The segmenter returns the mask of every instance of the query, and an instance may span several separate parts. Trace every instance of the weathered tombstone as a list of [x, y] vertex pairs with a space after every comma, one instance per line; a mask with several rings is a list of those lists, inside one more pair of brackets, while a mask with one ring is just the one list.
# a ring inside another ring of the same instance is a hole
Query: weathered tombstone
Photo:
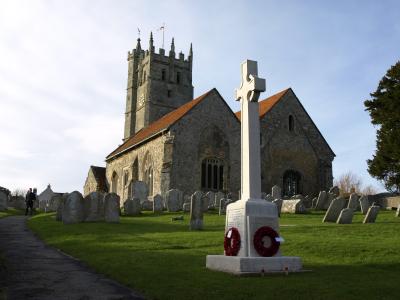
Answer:
[[346, 203], [346, 201], [344, 198], [338, 197], [334, 199], [333, 199], [324, 217], [322, 222], [336, 222], [341, 211], [344, 207]]
[[205, 194], [208, 199], [208, 208], [214, 208], [215, 197], [215, 193], [211, 191], [209, 191]]
[[62, 195], [57, 193], [58, 194], [53, 195], [49, 202], [47, 209], [47, 212], [53, 212], [57, 211], [57, 209], [59, 205], [62, 200]]
[[325, 191], [320, 191], [315, 207], [316, 210], [320, 210], [324, 209], [326, 200], [327, 199], [327, 195]]
[[363, 223], [375, 223], [375, 221], [379, 212], [380, 208], [381, 207], [377, 206], [373, 205], [374, 206], [370, 206], [365, 217], [363, 221]]
[[180, 210], [181, 210], [183, 203], [183, 192], [177, 189], [172, 189], [166, 192], [166, 200], [167, 210], [170, 212], [176, 212]]
[[8, 196], [5, 192], [0, 190], [0, 211], [4, 211], [7, 210], [8, 204]]
[[300, 214], [306, 213], [306, 209], [305, 207], [302, 199], [292, 199], [288, 200], [283, 200], [282, 202], [281, 213], [285, 213]]
[[214, 207], [217, 209], [219, 209], [220, 204], [220, 200], [223, 199], [225, 199], [225, 195], [224, 193], [219, 191], [220, 192], [215, 193]]
[[353, 209], [355, 211], [357, 211], [359, 207], [358, 195], [356, 193], [352, 193], [352, 195], [351, 193], [349, 197], [348, 206], [346, 207]]
[[225, 199], [221, 199], [220, 202], [219, 211], [219, 215], [224, 215], [226, 212], [226, 206], [227, 200]]
[[[225, 255], [207, 255], [206, 268], [237, 274], [252, 274], [301, 271], [302, 266], [300, 257], [282, 257], [279, 251], [279, 224], [277, 214], [277, 206], [262, 199], [261, 194], [261, 178], [259, 114], [259, 106], [258, 99], [261, 91], [265, 91], [265, 80], [257, 77], [257, 62], [248, 60], [241, 64], [242, 72], [241, 88], [236, 91], [236, 99], [241, 101], [241, 199], [228, 205], [226, 215], [225, 238], [224, 243]], [[274, 249], [270, 252], [263, 251], [269, 247], [263, 244], [268, 241]]]
[[182, 210], [184, 211], [182, 212], [190, 212], [191, 203], [184, 203], [183, 206]]
[[308, 195], [306, 195], [303, 200], [303, 205], [307, 208], [311, 208], [312, 206], [312, 197]]
[[144, 200], [146, 201], [141, 202], [141, 209], [144, 211], [152, 211], [153, 209], [153, 202], [149, 200]]
[[79, 223], [84, 221], [84, 204], [83, 202], [84, 200], [80, 192], [76, 191], [75, 191], [69, 194], [68, 194], [68, 195], [63, 207], [62, 216], [62, 221], [64, 224], [68, 224]]
[[56, 221], [62, 221], [62, 215], [65, 203], [67, 199], [69, 194], [68, 193], [64, 193], [62, 196], [61, 201], [60, 201], [56, 210]]
[[139, 198], [129, 198], [131, 199], [127, 199], [124, 203], [124, 211], [125, 215], [130, 216], [136, 216], [140, 215], [141, 211], [141, 207], [140, 200]]
[[339, 196], [340, 192], [340, 190], [338, 186], [334, 186], [330, 188], [329, 193], [331, 193], [335, 195], [335, 198]]
[[397, 208], [395, 216], [398, 217], [400, 217], [400, 203]]
[[206, 196], [206, 194], [202, 193], [202, 206], [203, 212], [207, 212], [208, 211], [209, 203], [209, 197]]
[[104, 197], [104, 213], [105, 221], [111, 223], [119, 223], [120, 215], [120, 199], [118, 195], [114, 193], [106, 193]]
[[271, 194], [267, 194], [264, 199], [269, 202], [272, 202], [274, 200]]
[[329, 192], [327, 193], [327, 197], [324, 207], [324, 209], [328, 209], [332, 201], [336, 198], [338, 197], [334, 194]]
[[141, 203], [147, 200], [148, 200], [148, 188], [145, 182], [141, 181], [135, 181], [131, 186], [131, 197], [134, 198], [139, 198]]
[[282, 196], [281, 188], [277, 185], [274, 185], [272, 188], [271, 195], [274, 200], [276, 199], [280, 199]]
[[156, 195], [152, 197], [153, 207], [153, 213], [160, 212], [163, 210], [163, 199], [161, 195], [157, 194]]
[[352, 223], [352, 219], [354, 214], [354, 210], [351, 208], [345, 208], [343, 209], [342, 209], [337, 219], [336, 223], [341, 224], [350, 224]]
[[271, 202], [274, 203], [276, 205], [277, 209], [278, 216], [279, 216], [280, 218], [281, 212], [283, 201], [282, 199], [276, 199]]
[[92, 192], [85, 197], [83, 202], [84, 206], [84, 221], [87, 222], [94, 222], [103, 221], [104, 219], [104, 194], [100, 192]]
[[370, 205], [369, 201], [368, 196], [363, 195], [363, 196], [360, 197], [359, 201], [361, 209], [361, 211], [364, 215], [365, 214], [367, 213], [370, 206]]
[[193, 230], [199, 230], [203, 229], [203, 193], [199, 191], [196, 191], [191, 197], [190, 218], [190, 229]]
[[316, 207], [318, 198], [316, 197], [315, 196], [312, 200], [312, 206], [311, 207], [315, 209]]

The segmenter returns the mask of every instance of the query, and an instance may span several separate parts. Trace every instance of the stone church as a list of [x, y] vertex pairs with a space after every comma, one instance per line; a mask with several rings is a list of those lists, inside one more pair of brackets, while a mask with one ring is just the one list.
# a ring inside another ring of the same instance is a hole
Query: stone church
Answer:
[[[234, 113], [215, 88], [194, 99], [192, 80], [193, 50], [191, 45], [187, 59], [181, 51], [176, 57], [173, 38], [168, 56], [163, 48], [156, 53], [151, 34], [148, 50], [142, 50], [139, 38], [135, 49], [128, 53], [128, 71], [125, 122], [123, 143], [117, 147], [106, 157], [106, 168], [91, 166], [84, 187], [84, 194], [99, 190], [117, 193], [123, 201], [129, 197], [129, 187], [132, 182], [139, 180], [147, 184], [150, 196], [157, 194], [165, 195], [168, 190], [175, 188], [181, 190], [188, 196], [197, 190], [231, 192], [237, 199], [240, 185], [240, 112]], [[280, 185], [284, 197], [300, 193], [304, 195], [317, 195], [320, 190], [326, 190], [332, 186], [332, 162], [335, 155], [291, 88], [289, 88], [259, 102], [262, 185], [262, 191], [269, 193], [273, 185]]]

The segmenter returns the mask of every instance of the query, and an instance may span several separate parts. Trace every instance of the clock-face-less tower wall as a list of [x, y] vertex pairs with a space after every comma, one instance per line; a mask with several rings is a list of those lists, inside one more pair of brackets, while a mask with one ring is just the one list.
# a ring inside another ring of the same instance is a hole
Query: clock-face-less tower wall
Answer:
[[193, 53], [191, 46], [189, 55], [186, 61], [182, 52], [175, 58], [175, 50], [174, 39], [172, 39], [171, 47], [168, 56], [165, 55], [165, 50], [160, 47], [159, 52], [155, 54], [152, 35], [151, 33], [149, 44], [149, 49], [145, 51], [141, 49], [140, 39], [138, 39], [136, 48], [132, 52], [128, 52], [128, 81], [126, 105], [124, 141], [137, 132], [168, 113], [193, 99], [192, 70]]

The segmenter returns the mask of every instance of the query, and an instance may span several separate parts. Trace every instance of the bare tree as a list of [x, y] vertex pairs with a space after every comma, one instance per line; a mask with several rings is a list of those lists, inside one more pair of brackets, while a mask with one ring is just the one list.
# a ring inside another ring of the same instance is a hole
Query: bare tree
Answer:
[[350, 171], [348, 172], [343, 174], [339, 176], [339, 178], [334, 180], [334, 185], [338, 186], [342, 195], [352, 193], [352, 192], [359, 193], [361, 192], [362, 182], [361, 178], [359, 177], [355, 174]]
[[361, 193], [364, 195], [372, 195], [377, 194], [377, 191], [375, 187], [371, 185], [368, 185], [364, 187], [363, 188]]
[[26, 193], [27, 193], [27, 189], [17, 188], [16, 189], [15, 188], [11, 194], [13, 196], [21, 196], [25, 197]]

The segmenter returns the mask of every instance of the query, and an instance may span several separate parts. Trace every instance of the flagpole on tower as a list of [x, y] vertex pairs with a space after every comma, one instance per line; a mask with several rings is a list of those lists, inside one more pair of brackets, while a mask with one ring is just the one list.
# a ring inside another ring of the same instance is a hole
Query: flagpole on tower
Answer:
[[159, 32], [161, 29], [162, 33], [162, 47], [164, 50], [164, 39], [165, 25], [165, 21], [163, 24], [158, 30]]

